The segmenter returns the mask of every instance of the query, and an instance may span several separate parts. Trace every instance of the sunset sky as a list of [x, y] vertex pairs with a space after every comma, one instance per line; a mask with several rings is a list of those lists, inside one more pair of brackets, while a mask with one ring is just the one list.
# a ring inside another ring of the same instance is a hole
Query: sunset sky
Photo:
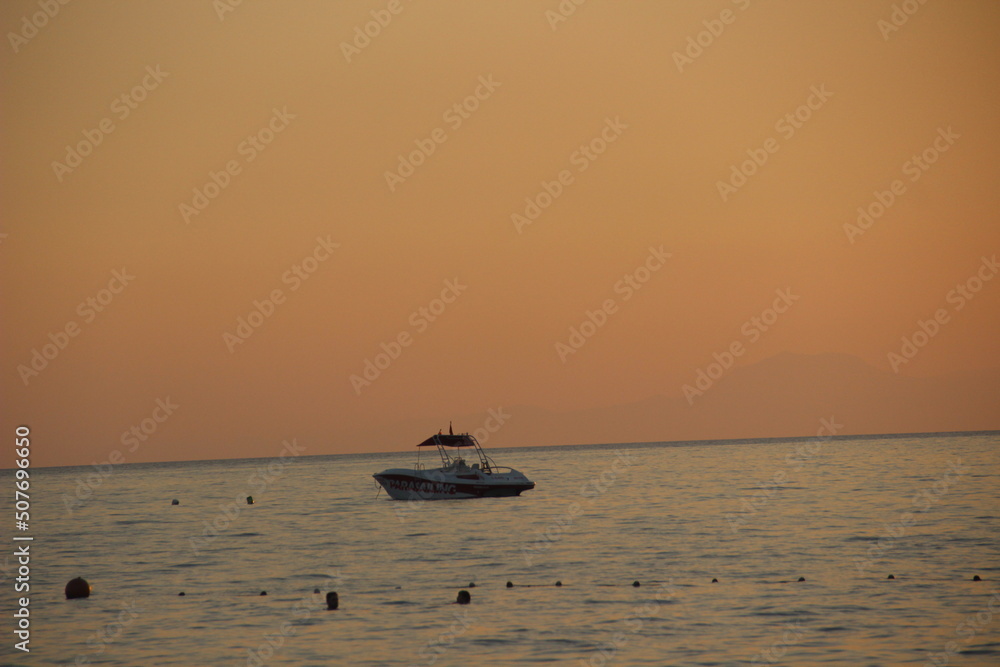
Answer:
[[[88, 465], [120, 449], [128, 462], [278, 455], [284, 439], [297, 438], [309, 455], [409, 449], [430, 433], [402, 428], [383, 438], [387, 425], [418, 420], [445, 427], [449, 418], [474, 414], [455, 428], [473, 431], [498, 407], [575, 411], [683, 395], [701, 371], [738, 345], [730, 373], [782, 353], [850, 355], [885, 373], [922, 378], [998, 370], [1000, 219], [1000, 4], [993, 2], [791, 1], [587, 2], [565, 17], [570, 0], [471, 2], [170, 1], [57, 3], [4, 1], [0, 149], [4, 430], [31, 426], [36, 465]], [[560, 443], [552, 430], [494, 443], [513, 446]], [[913, 360], [892, 360], [934, 314]], [[145, 420], [148, 431], [131, 451], [123, 435]]]

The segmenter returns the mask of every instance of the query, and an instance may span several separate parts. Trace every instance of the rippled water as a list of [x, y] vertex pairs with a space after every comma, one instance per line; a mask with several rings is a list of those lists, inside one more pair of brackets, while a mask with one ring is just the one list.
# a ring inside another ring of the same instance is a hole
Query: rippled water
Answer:
[[[211, 665], [518, 665], [543, 663], [647, 665], [818, 664], [883, 665], [994, 665], [1000, 663], [999, 436], [974, 436], [775, 441], [742, 444], [634, 445], [493, 450], [497, 463], [522, 469], [538, 486], [519, 498], [437, 501], [414, 504], [377, 497], [371, 473], [413, 461], [410, 454], [303, 457], [267, 472], [268, 460], [122, 465], [69, 514], [65, 504], [92, 469], [68, 468], [34, 470], [30, 655], [12, 650], [12, 558], [3, 563], [4, 664]], [[78, 574], [91, 582], [94, 594], [87, 600], [64, 600], [63, 585]], [[339, 591], [341, 609], [328, 612], [314, 589]], [[452, 604], [461, 587], [472, 592], [472, 605]], [[11, 499], [3, 493], [3, 517], [12, 516]], [[12, 489], [10, 471], [3, 471], [3, 489]], [[238, 501], [250, 493], [258, 501], [252, 507]], [[215, 537], [203, 534], [212, 522], [219, 530]]]

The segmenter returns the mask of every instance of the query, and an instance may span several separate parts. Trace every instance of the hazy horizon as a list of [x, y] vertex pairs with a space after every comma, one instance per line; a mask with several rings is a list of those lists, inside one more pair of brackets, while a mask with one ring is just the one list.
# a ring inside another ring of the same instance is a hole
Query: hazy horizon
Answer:
[[[722, 445], [749, 444], [803, 440], [808, 440], [810, 436], [782, 436], [784, 437], [707, 440], [678, 440], [602, 443], [575, 443], [551, 445], [547, 444], [507, 446], [501, 445], [489, 449], [498, 451], [529, 449], [562, 448], [598, 448], [620, 446], [644, 446], [667, 445], [671, 446], [702, 445], [713, 442]], [[890, 439], [894, 437], [909, 437], [918, 438], [942, 436], [965, 437], [1000, 433], [1000, 430], [985, 430], [981, 431], [928, 432], [918, 433], [880, 433], [837, 435], [828, 437], [828, 441], [866, 439]], [[298, 459], [306, 459], [312, 457], [344, 457], [374, 455], [382, 456], [395, 455], [416, 455], [416, 447], [401, 449], [314, 454], [302, 454]], [[270, 456], [254, 457], [152, 461], [146, 461], [120, 464], [141, 466], [146, 465], [197, 463], [221, 463], [246, 460], [268, 460], [276, 457]], [[92, 468], [92, 464], [37, 466], [47, 468]], [[0, 468], [0, 470], [11, 470], [11, 468]], [[426, 455], [433, 457], [436, 453]]]

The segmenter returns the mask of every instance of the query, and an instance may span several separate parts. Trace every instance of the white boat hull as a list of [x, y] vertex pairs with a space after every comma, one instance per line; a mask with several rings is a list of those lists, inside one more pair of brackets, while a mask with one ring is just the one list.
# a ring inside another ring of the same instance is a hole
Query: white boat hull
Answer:
[[398, 469], [390, 469], [372, 476], [383, 487], [391, 498], [399, 500], [409, 500], [414, 499], [429, 500], [487, 497], [502, 497], [517, 496], [522, 492], [534, 488], [535, 484], [518, 471], [510, 469], [500, 472], [469, 471], [458, 474], [440, 469], [430, 470]]

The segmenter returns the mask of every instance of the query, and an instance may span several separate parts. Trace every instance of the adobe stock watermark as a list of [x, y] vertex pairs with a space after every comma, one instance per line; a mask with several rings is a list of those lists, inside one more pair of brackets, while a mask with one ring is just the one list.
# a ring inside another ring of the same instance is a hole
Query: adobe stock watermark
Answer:
[[[522, 233], [524, 228], [534, 223], [563, 193], [567, 187], [575, 183], [575, 177], [570, 168], [559, 170], [552, 181], [542, 180], [540, 183], [541, 189], [536, 195], [525, 198], [525, 207], [522, 212], [511, 213], [511, 220], [518, 234]], [[613, 120], [609, 117], [605, 118], [604, 125], [598, 134], [586, 143], [582, 144], [570, 154], [568, 160], [571, 166], [575, 167], [577, 174], [584, 172], [607, 151], [609, 146], [620, 138], [622, 134], [629, 126], [616, 116]]]
[[895, 541], [903, 537], [907, 529], [917, 523], [920, 515], [929, 511], [971, 469], [962, 463], [961, 457], [949, 462], [949, 469], [930, 487], [914, 495], [911, 501], [911, 505], [914, 511], [903, 511], [896, 522], [883, 524], [884, 532], [878, 539], [871, 541], [866, 558], [856, 557], [854, 563], [858, 573], [862, 574], [885, 555], [887, 551], [895, 546]]
[[256, 647], [247, 649], [246, 667], [261, 667], [269, 662], [276, 652], [284, 646], [287, 639], [296, 635], [298, 631], [296, 625], [309, 619], [314, 612], [325, 608], [318, 595], [303, 595], [295, 605], [290, 619], [282, 621], [276, 630], [264, 634]]
[[784, 456], [784, 462], [787, 469], [781, 468], [774, 472], [771, 478], [757, 484], [758, 489], [749, 498], [745, 494], [740, 497], [740, 509], [738, 513], [728, 513], [724, 516], [732, 532], [736, 532], [748, 523], [746, 517], [762, 511], [770, 501], [776, 490], [791, 479], [790, 472], [798, 472], [821, 451], [823, 445], [845, 427], [837, 423], [832, 415], [829, 419], [822, 418], [816, 437], [798, 445]]
[[561, 24], [566, 22], [569, 18], [575, 14], [578, 8], [585, 4], [588, 0], [558, 0], [558, 4], [553, 8], [548, 9], [544, 12], [544, 16], [553, 32], [555, 32]]
[[[501, 406], [495, 409], [490, 408], [482, 425], [472, 432], [473, 437], [482, 445], [486, 445], [492, 435], [496, 434], [509, 419], [513, 416], [505, 412]], [[401, 523], [405, 523], [407, 516], [428, 501], [423, 499], [411, 498], [405, 501], [398, 501], [394, 503], [394, 509], [397, 519]], [[430, 476], [433, 481], [444, 482], [446, 477], [438, 471], [430, 471]]]
[[377, 38], [392, 22], [395, 17], [402, 13], [405, 9], [404, 3], [400, 0], [389, 0], [384, 8], [370, 10], [371, 19], [354, 27], [351, 41], [341, 41], [339, 45], [347, 63], [350, 64], [355, 56], [360, 55], [364, 49], [371, 45], [373, 39]]
[[952, 657], [960, 653], [964, 644], [968, 644], [975, 635], [983, 633], [992, 622], [994, 613], [1000, 613], [1000, 591], [993, 589], [992, 594], [984, 608], [974, 614], [968, 616], [956, 625], [954, 633], [961, 641], [948, 641], [942, 652], [931, 655], [923, 667], [946, 667], [950, 662]]
[[[276, 311], [278, 307], [286, 302], [288, 296], [281, 287], [273, 288], [262, 300], [255, 299], [252, 303], [252, 308], [247, 315], [238, 317], [233, 332], [225, 331], [221, 336], [231, 355], [239, 346], [246, 342]], [[331, 257], [333, 252], [340, 247], [339, 243], [332, 242], [329, 234], [325, 238], [317, 236], [315, 247], [299, 261], [291, 265], [280, 277], [281, 283], [288, 286], [289, 293], [294, 293]]]
[[387, 343], [382, 341], [378, 346], [382, 350], [364, 361], [361, 375], [355, 374], [350, 375], [349, 380], [356, 395], [360, 396], [362, 389], [368, 387], [382, 375], [401, 355], [403, 350], [413, 344], [415, 337], [425, 332], [458, 298], [468, 288], [456, 278], [445, 280], [439, 297], [432, 299], [426, 306], [422, 306], [411, 313], [407, 320], [412, 329], [403, 329]]
[[[598, 309], [585, 311], [585, 319], [578, 325], [570, 326], [567, 342], [559, 341], [555, 342], [555, 350], [561, 362], [565, 364], [569, 356], [580, 350], [592, 336], [607, 323], [609, 317], [617, 312], [620, 304], [613, 296], [604, 300]], [[664, 251], [662, 244], [658, 248], [648, 247], [649, 253], [640, 265], [617, 281], [613, 286], [614, 293], [621, 296], [621, 303], [627, 302], [647, 283], [655, 273], [665, 266], [666, 260], [673, 255]]]
[[235, 158], [228, 160], [220, 171], [209, 170], [208, 178], [202, 186], [192, 188], [192, 197], [190, 202], [181, 202], [178, 206], [179, 213], [186, 224], [190, 224], [192, 219], [202, 212], [231, 185], [234, 178], [242, 173], [244, 166], [254, 161], [297, 116], [288, 112], [286, 106], [281, 109], [273, 108], [271, 117], [261, 128], [241, 141], [235, 149], [238, 156], [242, 157], [242, 161]]
[[885, 41], [888, 41], [892, 34], [899, 31], [922, 6], [926, 4], [927, 0], [903, 0], [903, 2], [892, 5], [892, 10], [889, 15], [888, 20], [884, 19], [880, 19], [876, 22], [876, 26]]
[[910, 336], [904, 335], [901, 339], [899, 352], [891, 351], [887, 354], [888, 361], [894, 373], [898, 374], [901, 367], [908, 363], [940, 333], [942, 327], [951, 321], [951, 315], [960, 311], [982, 290], [986, 283], [992, 280], [1000, 270], [995, 254], [989, 258], [982, 256], [980, 265], [975, 273], [963, 282], [958, 284], [946, 294], [945, 301], [953, 307], [951, 312], [945, 307], [937, 308], [932, 317], [926, 320], [918, 319], [916, 328]]
[[[286, 640], [296, 635], [298, 631], [297, 626], [309, 620], [315, 612], [326, 609], [324, 598], [316, 593], [303, 595], [292, 607], [289, 617], [280, 623], [276, 630], [264, 634], [256, 647], [247, 649], [246, 667], [263, 667], [273, 658], [276, 652], [286, 645]], [[332, 579], [331, 586], [335, 589], [339, 588], [347, 578], [338, 570], [329, 571], [326, 575]]]
[[20, 28], [18, 32], [9, 31], [7, 37], [13, 51], [16, 54], [45, 27], [59, 14], [63, 6], [67, 5], [72, 0], [38, 0], [36, 4], [39, 10], [23, 16], [20, 23]]
[[419, 663], [410, 663], [409, 667], [431, 666], [455, 643], [456, 639], [465, 634], [477, 620], [469, 614], [468, 607], [463, 607], [461, 611], [456, 611], [453, 615], [455, 619], [447, 629], [440, 632], [417, 651], [417, 655], [425, 662]]
[[788, 648], [800, 642], [806, 633], [802, 627], [801, 620], [795, 620], [784, 624], [784, 630], [780, 639], [775, 641], [768, 647], [759, 651], [750, 661], [750, 665], [755, 666], [768, 664], [774, 664], [780, 661], [786, 655]]
[[86, 643], [93, 649], [87, 654], [77, 654], [71, 664], [77, 666], [89, 664], [104, 654], [123, 634], [126, 628], [131, 625], [144, 609], [137, 606], [137, 601], [133, 599], [125, 603], [121, 603], [121, 609], [117, 615], [116, 620], [109, 622], [91, 634]]
[[[770, 137], [765, 140], [760, 148], [747, 149], [746, 153], [749, 158], [739, 163], [731, 165], [729, 179], [717, 181], [716, 186], [721, 199], [724, 203], [739, 191], [769, 160], [780, 149], [781, 144], [777, 138]], [[775, 122], [774, 127], [776, 132], [786, 141], [790, 140], [813, 116], [815, 112], [821, 109], [834, 94], [826, 89], [825, 84], [811, 86], [805, 102], [792, 111], [785, 114]]]
[[[125, 454], [119, 448], [111, 451], [103, 462], [92, 462], [93, 472], [85, 476], [81, 475], [76, 478], [76, 484], [73, 495], [63, 494], [62, 500], [69, 516], [73, 515], [75, 509], [79, 508], [113, 474], [117, 466], [127, 462]], [[121, 434], [120, 441], [129, 453], [133, 453], [157, 431], [160, 425], [166, 422], [180, 406], [174, 403], [168, 395], [165, 399], [157, 398], [153, 409], [150, 414]]]
[[[419, 167], [426, 163], [427, 159], [436, 152], [437, 148], [449, 138], [444, 127], [436, 127], [427, 137], [413, 140], [416, 148], [408, 153], [398, 155], [398, 161], [395, 171], [385, 170], [384, 176], [389, 191], [394, 193], [398, 187], [414, 174]], [[502, 84], [493, 79], [493, 74], [479, 76], [478, 85], [471, 94], [446, 109], [442, 115], [442, 119], [453, 131], [457, 131], [470, 116], [480, 108], [481, 103], [489, 99]]]
[[[687, 38], [685, 50], [673, 52], [673, 60], [679, 72], [683, 73], [685, 67], [693, 64], [723, 33], [728, 25], [732, 25], [739, 15], [730, 8], [722, 10], [717, 18], [703, 20], [702, 24], [705, 29], [700, 31], [696, 34]], [[741, 12], [749, 8], [752, 0], [731, 0]]]
[[243, 0], [212, 0], [212, 7], [215, 11], [220, 22], [224, 21], [227, 14], [234, 12], [243, 4]]
[[273, 484], [284, 476], [287, 467], [293, 464], [297, 457], [305, 451], [306, 447], [298, 444], [296, 439], [292, 438], [290, 443], [287, 439], [282, 442], [283, 447], [278, 457], [273, 459], [266, 465], [259, 465], [247, 479], [245, 490], [229, 503], [220, 504], [220, 511], [211, 522], [205, 519], [201, 536], [189, 538], [191, 552], [197, 556], [224, 532], [230, 529], [247, 506], [246, 498], [253, 495], [262, 496]]
[[635, 465], [638, 461], [631, 453], [615, 450], [615, 460], [599, 475], [585, 482], [579, 493], [580, 500], [575, 500], [543, 530], [536, 531], [537, 536], [531, 545], [522, 546], [521, 550], [527, 567], [532, 566], [536, 557], [546, 552], [556, 543], [561, 540], [567, 530], [574, 525], [576, 520], [584, 511], [613, 487], [631, 466]]
[[[856, 223], [844, 223], [843, 228], [848, 240], [852, 244], [881, 218], [907, 190], [907, 184], [901, 179], [894, 179], [889, 185], [887, 190], [877, 190], [873, 192], [874, 200], [865, 206], [858, 207]], [[960, 136], [953, 131], [951, 125], [946, 128], [938, 127], [936, 136], [930, 145], [919, 153], [914, 154], [902, 164], [901, 170], [911, 183], [917, 182], [945, 152], [949, 150]]]
[[706, 392], [734, 366], [735, 359], [745, 354], [748, 346], [758, 341], [764, 333], [770, 330], [782, 314], [786, 313], [801, 296], [792, 294], [789, 288], [775, 290], [776, 297], [770, 307], [766, 308], [757, 316], [752, 317], [743, 323], [740, 329], [741, 334], [747, 339], [746, 344], [740, 339], [733, 340], [722, 352], [713, 353], [714, 361], [696, 370], [694, 385], [684, 384], [681, 390], [689, 405], [693, 404], [696, 397], [700, 397]]
[[66, 176], [82, 165], [85, 158], [92, 154], [97, 147], [102, 144], [106, 136], [114, 132], [117, 127], [114, 120], [121, 122], [127, 119], [149, 95], [153, 91], [157, 89], [170, 72], [162, 72], [159, 65], [146, 67], [146, 74], [137, 85], [115, 97], [110, 103], [109, 110], [113, 116], [104, 117], [94, 128], [82, 130], [83, 138], [74, 144], [65, 146], [65, 155], [62, 162], [56, 160], [51, 163], [52, 170], [58, 182], [62, 183]]
[[31, 379], [39, 376], [67, 347], [71, 340], [82, 332], [83, 326], [91, 324], [115, 299], [136, 277], [128, 273], [125, 266], [120, 270], [113, 270], [106, 288], [102, 288], [92, 296], [89, 296], [79, 303], [75, 311], [82, 320], [70, 319], [58, 331], [47, 333], [48, 341], [39, 347], [32, 348], [28, 362], [16, 366], [23, 385], [28, 386]]
[[660, 584], [654, 597], [654, 602], [648, 602], [634, 606], [627, 616], [621, 622], [624, 628], [616, 631], [609, 640], [594, 650], [593, 654], [588, 660], [580, 660], [581, 667], [606, 667], [625, 649], [630, 641], [641, 632], [647, 622], [657, 617], [660, 612], [661, 605], [675, 596], [676, 592], [673, 585], [673, 579], [669, 578], [666, 582]]

